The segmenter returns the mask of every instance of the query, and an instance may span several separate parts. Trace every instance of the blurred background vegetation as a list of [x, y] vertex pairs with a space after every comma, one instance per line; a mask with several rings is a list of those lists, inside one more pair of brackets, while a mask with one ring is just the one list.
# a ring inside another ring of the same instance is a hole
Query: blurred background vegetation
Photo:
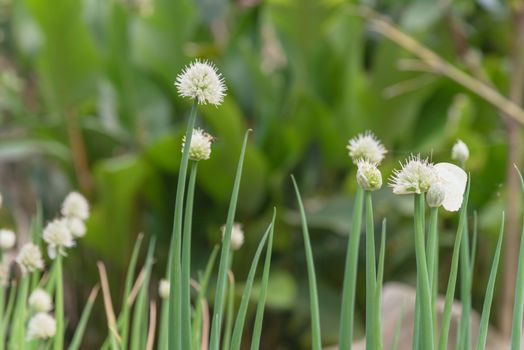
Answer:
[[[115, 301], [121, 296], [123, 278], [131, 247], [140, 231], [159, 240], [155, 269], [156, 279], [163, 277], [170, 234], [182, 131], [189, 104], [177, 96], [173, 81], [185, 64], [198, 57], [216, 63], [226, 80], [229, 92], [222, 107], [201, 107], [199, 124], [216, 137], [211, 159], [201, 163], [198, 176], [194, 225], [193, 265], [202, 268], [213, 246], [220, 241], [220, 226], [224, 224], [241, 138], [247, 127], [254, 130], [248, 148], [237, 217], [246, 232], [246, 245], [235, 254], [234, 273], [242, 282], [256, 245], [275, 205], [278, 219], [263, 345], [267, 349], [309, 349], [308, 298], [304, 252], [289, 176], [295, 173], [307, 202], [319, 282], [323, 337], [327, 344], [336, 342], [342, 277], [356, 171], [344, 149], [349, 138], [371, 129], [390, 151], [382, 169], [385, 178], [411, 151], [438, 161], [449, 161], [452, 144], [459, 138], [468, 143], [472, 155], [467, 164], [472, 180], [471, 208], [479, 213], [479, 242], [473, 296], [474, 308], [481, 304], [501, 213], [506, 202], [506, 182], [511, 180], [508, 164], [520, 162], [520, 127], [484, 99], [428, 66], [371, 25], [370, 17], [357, 9], [358, 1], [325, 0], [0, 0], [0, 188], [9, 210], [2, 213], [2, 225], [17, 227], [21, 235], [26, 232], [37, 201], [42, 201], [47, 219], [54, 216], [68, 191], [77, 189], [87, 195], [93, 205], [88, 234], [67, 260], [67, 303], [70, 326], [74, 325], [91, 286], [98, 282], [95, 261], [104, 260], [108, 265]], [[522, 4], [518, 1], [478, 0], [448, 1], [410, 0], [370, 0], [361, 2], [388, 17], [393, 24], [461, 70], [521, 105], [521, 43]], [[413, 283], [415, 276], [410, 199], [395, 196], [386, 188], [376, 193], [376, 219], [387, 217], [388, 228], [385, 279]], [[444, 285], [457, 217], [443, 212], [441, 259]], [[88, 333], [92, 348], [97, 348], [107, 329], [101, 303]], [[364, 277], [359, 274], [358, 319], [363, 320]], [[504, 324], [504, 316], [497, 318], [504, 296], [499, 292], [493, 321]], [[507, 199], [518, 208], [519, 196]]]

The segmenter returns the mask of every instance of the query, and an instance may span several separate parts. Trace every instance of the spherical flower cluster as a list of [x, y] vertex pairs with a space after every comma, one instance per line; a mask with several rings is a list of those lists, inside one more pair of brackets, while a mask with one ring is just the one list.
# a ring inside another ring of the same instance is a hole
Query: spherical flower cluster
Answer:
[[67, 219], [55, 219], [49, 223], [46, 227], [43, 232], [43, 237], [44, 241], [48, 244], [48, 254], [51, 259], [56, 257], [57, 249], [60, 254], [65, 255], [65, 248], [73, 247], [75, 243], [73, 236], [67, 225]]
[[[238, 223], [234, 223], [232, 229], [230, 242], [230, 246], [232, 250], [236, 250], [240, 249], [244, 242], [244, 233], [242, 228], [242, 224]], [[221, 227], [222, 237], [223, 238], [224, 238], [225, 232], [225, 225]]]
[[452, 159], [457, 161], [462, 164], [466, 162], [469, 157], [470, 153], [468, 147], [464, 142], [459, 139], [454, 145], [452, 149]]
[[34, 315], [29, 321], [28, 326], [27, 335], [30, 340], [35, 339], [47, 339], [55, 336], [56, 332], [56, 321], [51, 315], [41, 312]]
[[366, 133], [360, 134], [353, 138], [348, 141], [347, 148], [349, 152], [349, 156], [352, 158], [354, 163], [357, 164], [360, 160], [364, 160], [379, 165], [384, 158], [387, 151], [380, 141], [376, 138], [374, 134], [368, 131]]
[[159, 294], [162, 299], [166, 299], [169, 297], [170, 291], [170, 284], [168, 280], [164, 279], [162, 279], [159, 284], [159, 291], [158, 289]]
[[30, 309], [38, 313], [41, 312], [48, 312], [52, 310], [53, 305], [51, 296], [44, 290], [40, 288], [36, 288], [30, 295], [28, 302]]
[[432, 164], [427, 161], [427, 159], [421, 159], [419, 155], [415, 156], [413, 155], [408, 158], [405, 164], [401, 164], [402, 168], [399, 170], [394, 170], [393, 176], [390, 179], [390, 185], [393, 189], [393, 194], [410, 194], [414, 193], [419, 194], [427, 192], [432, 184], [436, 182], [437, 176]]
[[226, 87], [224, 83], [224, 79], [213, 64], [207, 61], [200, 61], [198, 60], [185, 67], [181, 74], [178, 75], [176, 79], [175, 85], [180, 96], [190, 98], [196, 100], [198, 104], [212, 104], [216, 106], [220, 105], [223, 101], [226, 91]]
[[[211, 146], [213, 139], [211, 135], [203, 131], [202, 129], [197, 128], [193, 129], [189, 149], [189, 159], [196, 161], [205, 160], [209, 159], [211, 152]], [[184, 135], [182, 146], [182, 153], [185, 146], [185, 137]]]
[[33, 272], [34, 271], [43, 269], [44, 263], [40, 249], [32, 243], [26, 243], [20, 250], [16, 258], [16, 261], [19, 265], [23, 273]]
[[8, 250], [13, 248], [15, 244], [16, 240], [16, 237], [14, 232], [10, 230], [2, 229], [0, 231], [0, 250]]
[[61, 211], [62, 215], [68, 218], [77, 218], [82, 220], [86, 220], [89, 216], [89, 204], [84, 196], [77, 192], [70, 192], [66, 197], [62, 205]]
[[357, 175], [357, 181], [360, 187], [367, 191], [374, 191], [380, 189], [382, 186], [382, 176], [380, 171], [377, 166], [373, 163], [364, 160], [360, 160], [357, 164], [358, 168]]
[[80, 238], [86, 235], [86, 227], [85, 223], [81, 219], [75, 218], [66, 218], [66, 224], [67, 226], [74, 238]]

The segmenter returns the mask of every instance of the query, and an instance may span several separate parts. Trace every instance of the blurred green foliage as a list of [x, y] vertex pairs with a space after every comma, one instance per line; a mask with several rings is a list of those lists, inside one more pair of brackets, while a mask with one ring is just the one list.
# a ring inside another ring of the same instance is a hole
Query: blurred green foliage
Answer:
[[[371, 30], [366, 22], [352, 11], [347, 2], [336, 0], [59, 0], [1, 0], [0, 5], [1, 48], [0, 63], [0, 162], [22, 168], [22, 177], [17, 178], [31, 200], [41, 199], [52, 217], [66, 192], [78, 188], [89, 196], [93, 206], [88, 235], [69, 264], [71, 303], [80, 305], [97, 279], [94, 260], [108, 261], [115, 297], [122, 292], [123, 273], [136, 235], [140, 232], [159, 238], [155, 275], [163, 276], [170, 233], [182, 132], [189, 104], [177, 96], [173, 81], [184, 65], [197, 57], [213, 61], [224, 75], [229, 91], [223, 106], [201, 108], [199, 123], [216, 137], [211, 159], [201, 164], [198, 176], [194, 225], [193, 266], [203, 266], [224, 222], [243, 130], [250, 127], [255, 131], [248, 147], [237, 218], [247, 231], [246, 246], [235, 255], [234, 271], [243, 281], [252, 254], [275, 205], [278, 209], [274, 259], [268, 298], [268, 319], [262, 344], [266, 348], [308, 348], [309, 337], [305, 262], [296, 207], [291, 190], [289, 175], [294, 172], [306, 200], [318, 273], [324, 340], [335, 343], [338, 329], [339, 297], [356, 171], [344, 148], [349, 137], [368, 129], [376, 133], [390, 151], [382, 169], [385, 176], [413, 151], [437, 161], [449, 160], [451, 146], [459, 137], [469, 145], [472, 155], [467, 165], [472, 177], [471, 207], [481, 213], [478, 282], [473, 285], [484, 286], [487, 275], [482, 256], [491, 256], [503, 197], [507, 143], [498, 112], [484, 101], [449, 80], [428, 73], [401, 71], [398, 64], [412, 56]], [[496, 1], [433, 2], [424, 0], [365, 1], [442, 56], [466, 71], [461, 44], [493, 85], [506, 94], [511, 68], [508, 64], [512, 33], [509, 5]], [[388, 229], [385, 280], [414, 281], [411, 204], [384, 189], [377, 194], [375, 218], [388, 217]], [[442, 252], [449, 255], [456, 216], [446, 214]], [[85, 155], [88, 182], [82, 183], [77, 166]], [[96, 345], [105, 329], [96, 327], [88, 332]], [[481, 302], [484, 292], [474, 290], [474, 304]], [[356, 297], [362, 311], [364, 294], [361, 289]], [[79, 154], [72, 146], [75, 141], [84, 146]], [[17, 191], [0, 185], [4, 194]]]

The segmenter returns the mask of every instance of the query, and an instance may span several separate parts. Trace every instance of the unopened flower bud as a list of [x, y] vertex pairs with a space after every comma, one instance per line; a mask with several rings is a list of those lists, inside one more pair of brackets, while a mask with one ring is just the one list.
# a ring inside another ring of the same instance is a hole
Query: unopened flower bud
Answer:
[[358, 161], [357, 182], [364, 190], [369, 191], [374, 191], [380, 189], [382, 186], [382, 176], [380, 171], [375, 164], [368, 161]]

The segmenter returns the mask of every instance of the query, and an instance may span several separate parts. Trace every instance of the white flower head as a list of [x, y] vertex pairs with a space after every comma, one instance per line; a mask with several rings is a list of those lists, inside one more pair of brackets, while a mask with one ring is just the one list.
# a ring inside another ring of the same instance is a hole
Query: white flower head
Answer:
[[222, 75], [218, 72], [216, 67], [211, 62], [197, 60], [196, 61], [185, 67], [181, 74], [178, 75], [175, 82], [175, 85], [180, 96], [195, 99], [198, 104], [212, 104], [216, 106], [220, 105], [222, 103], [226, 93], [226, 88]]
[[464, 170], [453, 164], [444, 162], [433, 165], [437, 175], [437, 180], [444, 190], [445, 194], [442, 205], [446, 211], [458, 211], [462, 204], [467, 181], [467, 175]]
[[160, 296], [162, 299], [166, 299], [169, 297], [170, 291], [170, 284], [168, 280], [164, 279], [162, 279], [159, 283], [159, 288], [158, 292]]
[[[231, 235], [230, 246], [232, 250], [236, 250], [240, 249], [244, 242], [244, 233], [242, 228], [242, 224], [238, 223], [234, 223], [232, 229]], [[225, 225], [221, 227], [222, 237], [223, 238], [225, 234]]]
[[67, 226], [73, 236], [73, 238], [81, 238], [85, 236], [87, 230], [86, 227], [85, 222], [80, 219], [73, 217], [71, 218], [65, 218]]
[[38, 313], [41, 312], [48, 312], [52, 310], [53, 305], [51, 296], [44, 290], [40, 288], [36, 288], [30, 295], [28, 300], [29, 306], [32, 310]]
[[446, 190], [444, 186], [444, 185], [439, 182], [436, 182], [431, 185], [426, 195], [426, 201], [429, 207], [435, 208], [440, 207], [443, 203], [445, 199], [446, 195]]
[[[199, 128], [195, 128], [192, 132], [191, 141], [189, 149], [189, 159], [196, 161], [205, 160], [209, 159], [211, 152], [211, 145], [213, 141], [213, 137]], [[185, 145], [185, 135], [182, 144], [182, 153]]]
[[48, 254], [50, 258], [54, 259], [56, 257], [57, 249], [60, 254], [65, 255], [65, 248], [69, 248], [75, 245], [73, 236], [67, 224], [67, 219], [63, 218], [64, 219], [56, 219], [48, 223], [43, 232], [43, 237], [44, 241], [48, 244]]
[[415, 156], [413, 155], [408, 158], [405, 164], [401, 164], [402, 168], [399, 170], [395, 170], [390, 180], [390, 185], [393, 189], [393, 194], [414, 194], [412, 193], [420, 194], [428, 191], [433, 183], [435, 183], [437, 176], [432, 163], [429, 163], [427, 159], [421, 159], [419, 155]]
[[89, 216], [89, 204], [85, 197], [81, 194], [77, 192], [70, 192], [66, 197], [62, 205], [61, 211], [62, 215], [69, 218], [74, 217], [82, 220], [86, 220]]
[[387, 151], [380, 141], [378, 140], [372, 132], [368, 131], [364, 133], [360, 134], [353, 138], [348, 141], [347, 148], [349, 152], [349, 156], [352, 158], [354, 163], [357, 164], [361, 160], [365, 160], [378, 165], [384, 158]]
[[360, 160], [357, 164], [358, 168], [357, 173], [357, 181], [360, 187], [367, 191], [374, 191], [380, 189], [382, 186], [382, 177], [381, 173], [376, 164], [365, 160]]
[[41, 312], [36, 314], [29, 320], [28, 325], [27, 333], [28, 339], [45, 339], [50, 338], [55, 336], [56, 332], [56, 321], [51, 315]]
[[13, 248], [16, 242], [16, 237], [14, 232], [10, 230], [2, 229], [0, 231], [0, 249], [3, 250], [9, 250]]
[[24, 274], [30, 272], [43, 269], [44, 263], [40, 249], [35, 244], [31, 243], [26, 243], [20, 250], [16, 258], [16, 260]]
[[452, 149], [452, 159], [457, 161], [463, 164], [468, 160], [470, 154], [468, 146], [461, 140], [459, 139], [454, 145]]

